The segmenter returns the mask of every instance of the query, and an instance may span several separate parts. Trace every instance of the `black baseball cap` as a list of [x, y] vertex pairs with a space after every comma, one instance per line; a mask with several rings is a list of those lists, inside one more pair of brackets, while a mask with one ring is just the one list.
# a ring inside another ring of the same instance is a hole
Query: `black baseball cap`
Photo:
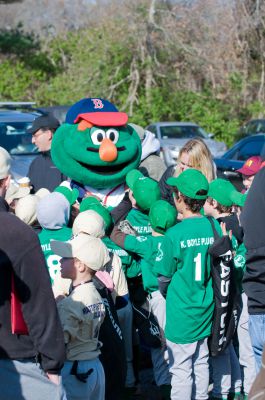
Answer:
[[36, 118], [33, 122], [32, 126], [27, 130], [27, 133], [34, 134], [40, 129], [44, 129], [44, 128], [56, 130], [60, 125], [59, 121], [51, 114], [47, 114], [49, 115], [44, 115]]

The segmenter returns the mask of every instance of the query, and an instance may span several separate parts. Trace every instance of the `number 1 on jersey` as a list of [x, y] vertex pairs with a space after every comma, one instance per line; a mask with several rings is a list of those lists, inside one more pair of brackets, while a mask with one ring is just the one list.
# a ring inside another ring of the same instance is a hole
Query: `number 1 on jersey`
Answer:
[[202, 276], [201, 271], [202, 273], [201, 268], [201, 253], [197, 253], [199, 254], [195, 257], [193, 261], [195, 262], [195, 281], [201, 281], [201, 274]]

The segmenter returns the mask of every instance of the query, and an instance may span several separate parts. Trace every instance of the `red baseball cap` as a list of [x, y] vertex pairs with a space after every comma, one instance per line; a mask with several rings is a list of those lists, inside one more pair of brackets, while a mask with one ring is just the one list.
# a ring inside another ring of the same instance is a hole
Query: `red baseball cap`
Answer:
[[259, 156], [252, 156], [246, 161], [242, 168], [241, 168], [236, 171], [241, 173], [241, 174], [249, 176], [254, 175], [260, 170], [262, 163], [262, 158]]
[[127, 114], [123, 112], [90, 112], [92, 113], [87, 113], [79, 114], [75, 120], [74, 123], [78, 123], [82, 120], [84, 120], [93, 124], [93, 125], [100, 126], [113, 126], [117, 127], [122, 126], [127, 124], [128, 118]]

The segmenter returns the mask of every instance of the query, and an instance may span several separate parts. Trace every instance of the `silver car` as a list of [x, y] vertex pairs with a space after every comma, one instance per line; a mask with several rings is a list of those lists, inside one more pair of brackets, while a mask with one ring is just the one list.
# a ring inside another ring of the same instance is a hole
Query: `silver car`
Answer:
[[157, 138], [160, 142], [161, 146], [161, 152], [160, 154], [167, 166], [176, 164], [178, 156], [180, 150], [187, 141], [193, 138], [199, 137], [204, 140], [210, 151], [213, 157], [219, 157], [227, 150], [227, 146], [224, 142], [220, 142], [212, 139], [213, 134], [209, 134], [204, 131], [200, 126], [194, 123], [186, 122], [159, 122], [148, 125], [145, 129], [154, 133]]

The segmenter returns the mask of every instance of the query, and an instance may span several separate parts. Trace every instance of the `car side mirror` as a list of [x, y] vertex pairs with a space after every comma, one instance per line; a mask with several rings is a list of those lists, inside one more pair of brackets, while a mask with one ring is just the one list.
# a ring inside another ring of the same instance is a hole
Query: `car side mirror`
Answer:
[[211, 139], [216, 135], [213, 133], [208, 133], [208, 138]]

